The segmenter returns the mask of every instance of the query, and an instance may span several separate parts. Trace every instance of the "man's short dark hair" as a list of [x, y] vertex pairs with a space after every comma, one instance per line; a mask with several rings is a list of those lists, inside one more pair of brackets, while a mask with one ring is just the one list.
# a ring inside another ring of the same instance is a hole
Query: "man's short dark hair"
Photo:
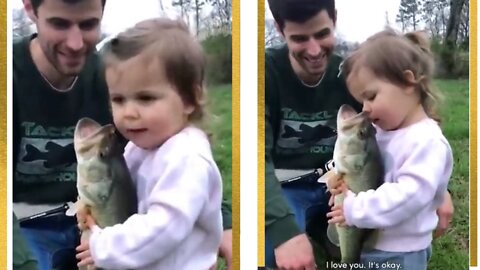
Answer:
[[297, 23], [303, 23], [307, 21], [318, 14], [321, 10], [326, 10], [330, 18], [334, 21], [336, 20], [335, 7], [335, 0], [268, 0], [270, 10], [276, 22], [283, 32], [285, 25], [285, 21], [289, 21]]
[[[35, 14], [37, 14], [38, 7], [42, 4], [44, 0], [30, 0]], [[70, 4], [74, 4], [85, 0], [61, 0], [64, 2]], [[104, 9], [106, 2], [106, 0], [101, 0], [102, 4], [102, 9]]]

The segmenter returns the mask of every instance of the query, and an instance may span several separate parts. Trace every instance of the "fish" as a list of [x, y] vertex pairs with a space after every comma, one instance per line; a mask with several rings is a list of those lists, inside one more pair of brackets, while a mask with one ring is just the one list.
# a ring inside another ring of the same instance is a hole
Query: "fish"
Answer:
[[[337, 138], [335, 145], [333, 156], [335, 167], [331, 172], [336, 174], [336, 177], [328, 177], [327, 181], [327, 188], [336, 187], [339, 180], [343, 180], [351, 191], [356, 194], [360, 192], [378, 188], [384, 181], [384, 176], [385, 170], [379, 148], [375, 138], [376, 131], [370, 120], [365, 112], [358, 113], [350, 106], [345, 104], [340, 107], [337, 116]], [[376, 232], [374, 229], [364, 229], [353, 226], [346, 226], [342, 227], [337, 224], [329, 224], [327, 230], [327, 237], [331, 242], [340, 247], [341, 259], [341, 263], [358, 263], [360, 260], [361, 253], [364, 248], [371, 248], [375, 244]], [[341, 194], [334, 195], [333, 201], [335, 205], [342, 205], [345, 196], [342, 192]]]
[[[130, 176], [123, 154], [123, 148], [119, 143], [117, 135], [115, 133], [115, 128], [111, 123], [103, 126], [89, 118], [82, 118], [77, 123], [74, 134], [74, 148], [77, 160], [77, 183], [78, 199], [76, 203], [76, 212], [82, 211], [92, 216], [98, 226], [102, 228], [122, 223], [129, 217], [137, 212], [137, 204], [138, 200], [135, 185]], [[91, 233], [89, 229], [81, 226], [79, 221], [82, 242], [89, 241]], [[89, 270], [98, 268], [84, 267], [79, 270], [89, 269]]]

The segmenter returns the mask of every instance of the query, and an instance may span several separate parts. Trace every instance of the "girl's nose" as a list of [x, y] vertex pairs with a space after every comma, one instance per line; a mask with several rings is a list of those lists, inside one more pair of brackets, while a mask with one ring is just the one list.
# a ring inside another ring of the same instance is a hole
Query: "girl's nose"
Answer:
[[124, 106], [123, 111], [124, 117], [129, 118], [137, 118], [138, 116], [139, 115], [137, 106], [131, 102], [126, 102]]
[[363, 103], [362, 111], [368, 114], [372, 113], [371, 112], [371, 106], [369, 104], [365, 103]]

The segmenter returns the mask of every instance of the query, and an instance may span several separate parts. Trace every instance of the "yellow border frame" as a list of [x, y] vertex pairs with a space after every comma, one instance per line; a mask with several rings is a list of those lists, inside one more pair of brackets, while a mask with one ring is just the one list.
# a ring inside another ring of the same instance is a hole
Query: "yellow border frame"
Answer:
[[240, 269], [240, 0], [233, 0], [232, 3], [232, 199], [232, 227], [233, 231], [232, 238], [232, 265], [233, 269], [238, 270]]
[[[470, 266], [478, 266], [477, 249], [478, 234], [477, 217], [478, 213], [477, 204], [477, 137], [477, 44], [477, 0], [470, 0], [470, 73], [469, 84], [470, 88], [469, 113], [470, 111], [469, 120], [470, 125], [469, 132], [469, 144], [470, 148], [469, 163], [469, 176], [470, 186], [469, 190], [470, 206], [470, 213], [469, 217], [470, 221], [469, 227], [470, 245]], [[258, 251], [258, 266], [265, 266], [264, 249], [265, 234], [264, 227], [265, 200], [264, 161], [264, 142], [265, 138], [264, 129], [264, 60], [265, 53], [264, 36], [265, 5], [264, 0], [258, 0]]]
[[7, 200], [7, 133], [7, 90], [6, 92], [7, 84], [7, 38], [7, 0], [0, 0], [0, 17], [2, 18], [0, 24], [0, 104], [0, 171], [0, 194], [4, 195], [0, 202], [0, 224], [2, 224], [0, 231], [0, 264], [4, 265], [3, 269], [7, 269]]
[[477, 194], [478, 196], [477, 187], [477, 0], [471, 0], [470, 5], [470, 67], [469, 65], [470, 75], [469, 81], [470, 87], [470, 102], [469, 107], [470, 115], [469, 119], [470, 123], [469, 134], [469, 144], [470, 148], [469, 163], [469, 174], [470, 186], [469, 190], [470, 206], [470, 216], [469, 214], [470, 221], [469, 232], [470, 238], [469, 242], [470, 244], [470, 266], [478, 266], [477, 253], [477, 240], [478, 242], [477, 229]]
[[265, 28], [264, 24], [265, 16], [265, 4], [264, 0], [258, 0], [258, 80], [258, 117], [257, 115], [258, 123], [258, 163], [258, 193], [257, 197], [258, 197], [258, 223], [257, 227], [258, 237], [258, 251], [257, 262], [258, 266], [265, 266], [265, 253], [264, 249], [265, 239], [265, 229], [264, 231], [265, 216], [265, 149], [264, 143], [265, 137], [265, 108], [264, 104], [265, 98], [264, 74], [265, 48], [264, 36]]

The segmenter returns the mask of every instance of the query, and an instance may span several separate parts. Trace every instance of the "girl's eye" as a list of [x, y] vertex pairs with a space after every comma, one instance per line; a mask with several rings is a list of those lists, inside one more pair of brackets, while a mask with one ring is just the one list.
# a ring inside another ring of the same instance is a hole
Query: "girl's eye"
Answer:
[[374, 94], [367, 97], [368, 102], [369, 101], [373, 101], [375, 99], [376, 95], [377, 94]]
[[123, 103], [124, 99], [123, 97], [118, 97], [118, 96], [116, 97], [112, 97], [111, 100], [112, 103], [119, 104]]
[[155, 100], [155, 97], [146, 95], [141, 95], [143, 96], [139, 96], [138, 99], [139, 101], [144, 102], [150, 102]]

